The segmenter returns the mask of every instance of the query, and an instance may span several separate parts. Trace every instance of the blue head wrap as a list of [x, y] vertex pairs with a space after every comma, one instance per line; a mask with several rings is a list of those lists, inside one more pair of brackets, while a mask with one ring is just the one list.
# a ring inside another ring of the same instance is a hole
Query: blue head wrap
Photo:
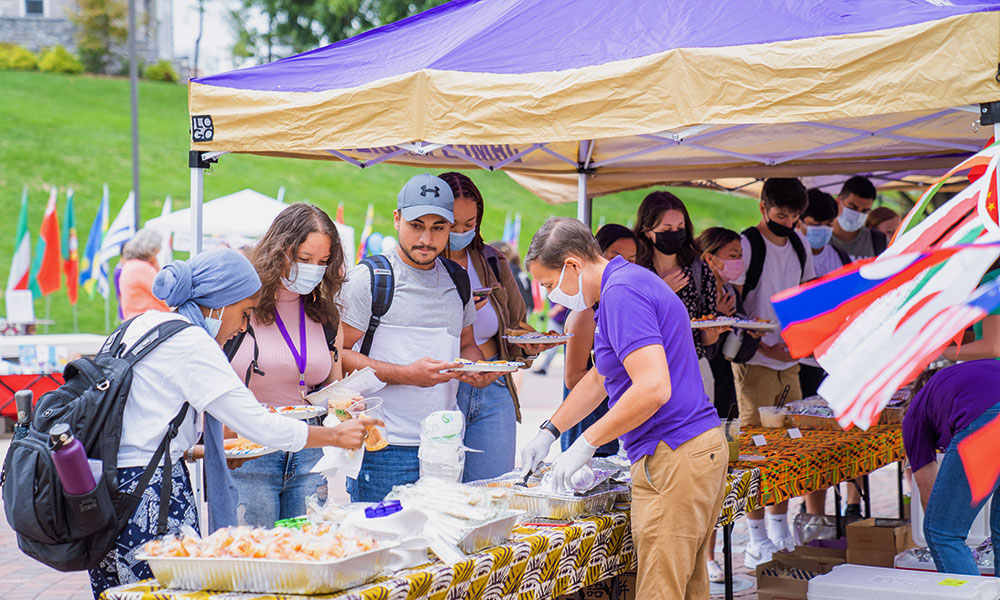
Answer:
[[153, 294], [198, 326], [205, 327], [205, 319], [199, 307], [219, 308], [241, 301], [255, 294], [261, 287], [261, 281], [249, 260], [240, 253], [232, 249], [220, 248], [206, 251], [187, 261], [175, 261], [162, 269], [155, 277], [152, 288]]
[[[186, 317], [194, 324], [206, 329], [205, 319], [200, 307], [219, 308], [241, 301], [255, 294], [261, 287], [261, 282], [252, 264], [239, 252], [229, 249], [213, 249], [200, 254], [187, 261], [176, 261], [163, 268], [154, 279], [152, 290], [154, 295]], [[222, 424], [206, 412], [204, 433], [206, 484], [206, 495], [209, 507], [209, 529], [213, 531], [218, 528], [237, 525], [237, 491], [224, 457]]]

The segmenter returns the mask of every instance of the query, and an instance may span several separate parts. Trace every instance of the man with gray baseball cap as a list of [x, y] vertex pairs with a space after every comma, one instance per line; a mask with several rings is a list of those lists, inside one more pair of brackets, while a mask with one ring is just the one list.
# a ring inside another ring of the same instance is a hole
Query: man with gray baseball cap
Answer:
[[[390, 446], [377, 452], [366, 452], [358, 478], [348, 480], [347, 487], [353, 502], [381, 502], [393, 486], [415, 482], [419, 477], [420, 422], [434, 410], [457, 410], [458, 380], [481, 388], [494, 382], [499, 374], [447, 372], [456, 366], [455, 357], [478, 361], [484, 359], [475, 341], [472, 325], [477, 315], [466, 271], [440, 255], [448, 245], [453, 216], [454, 196], [447, 182], [426, 173], [411, 178], [400, 191], [394, 219], [398, 240], [396, 248], [370, 265], [360, 264], [349, 271], [341, 293], [345, 372], [370, 366], [387, 385], [378, 393], [382, 399]], [[373, 289], [383, 296], [386, 286], [392, 291], [388, 310], [377, 321], [367, 354], [363, 352], [366, 335], [373, 323]]]

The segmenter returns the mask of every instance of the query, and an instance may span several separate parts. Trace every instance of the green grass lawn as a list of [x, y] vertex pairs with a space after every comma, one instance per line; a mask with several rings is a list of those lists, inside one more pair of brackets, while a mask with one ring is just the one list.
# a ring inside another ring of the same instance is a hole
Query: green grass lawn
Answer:
[[[7, 282], [22, 186], [29, 187], [29, 227], [35, 244], [50, 185], [59, 186], [59, 216], [62, 223], [67, 185], [75, 191], [76, 222], [81, 250], [100, 201], [102, 183], [110, 184], [112, 219], [131, 188], [129, 95], [128, 80], [0, 71], [0, 281]], [[368, 202], [375, 203], [375, 231], [392, 235], [392, 211], [399, 188], [417, 169], [385, 165], [363, 171], [343, 163], [226, 155], [205, 179], [205, 200], [249, 187], [275, 197], [280, 186], [286, 186], [286, 202], [307, 201], [334, 213], [339, 202], [344, 202], [346, 223], [360, 232]], [[140, 82], [141, 215], [144, 220], [159, 216], [165, 196], [172, 195], [175, 209], [187, 206], [189, 185], [186, 87], [172, 83]], [[500, 172], [469, 171], [486, 198], [485, 237], [490, 240], [500, 237], [507, 212], [522, 214], [521, 251], [547, 216], [575, 216], [575, 204], [548, 205]], [[679, 188], [674, 190], [686, 203], [698, 230], [717, 224], [739, 229], [758, 220], [757, 203], [740, 196], [732, 196], [702, 189]], [[647, 191], [633, 191], [595, 199], [593, 221], [629, 223]], [[82, 295], [78, 307], [80, 331], [101, 333], [104, 328], [103, 299]], [[72, 331], [71, 309], [64, 290], [51, 295], [51, 317], [58, 322], [49, 332]], [[45, 301], [36, 300], [36, 315], [45, 315]]]

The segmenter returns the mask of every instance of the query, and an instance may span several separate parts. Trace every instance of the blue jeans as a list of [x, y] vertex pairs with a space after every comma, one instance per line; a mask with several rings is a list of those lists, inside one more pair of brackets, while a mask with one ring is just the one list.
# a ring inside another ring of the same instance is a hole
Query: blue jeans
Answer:
[[[938, 572], [968, 575], [979, 575], [979, 571], [970, 549], [965, 543], [973, 522], [990, 497], [985, 498], [977, 504], [972, 504], [970, 486], [957, 447], [959, 442], [1000, 415], [1000, 402], [979, 416], [974, 422], [954, 436], [939, 466], [924, 518], [924, 534]], [[991, 536], [994, 548], [1000, 548], [1000, 502], [994, 502], [990, 517]], [[1000, 574], [1000, 553], [994, 552], [995, 573]]]
[[401, 446], [391, 445], [377, 452], [365, 452], [362, 466], [357, 479], [347, 478], [346, 488], [353, 502], [381, 502], [394, 486], [415, 483], [419, 478], [418, 446]]
[[463, 482], [493, 478], [511, 471], [514, 467], [516, 448], [516, 414], [512, 397], [505, 378], [501, 377], [494, 383], [484, 388], [476, 388], [468, 384], [460, 382], [457, 395], [457, 404], [465, 419], [466, 425], [464, 445], [483, 452], [466, 452]]
[[305, 515], [305, 497], [318, 493], [322, 502], [326, 499], [326, 480], [321, 474], [309, 472], [322, 456], [322, 449], [310, 448], [295, 453], [277, 452], [248, 461], [231, 472], [238, 491], [237, 517], [240, 523], [260, 527], [272, 527], [275, 521]]
[[[562, 451], [566, 451], [575, 442], [577, 438], [583, 435], [584, 431], [606, 414], [609, 410], [606, 398], [592, 413], [583, 418], [580, 422], [564, 431], [560, 438], [560, 443]], [[595, 453], [595, 457], [602, 457], [613, 456], [617, 454], [619, 449], [619, 443], [617, 439], [599, 447]], [[570, 390], [563, 385], [563, 401], [567, 398], [571, 390]]]

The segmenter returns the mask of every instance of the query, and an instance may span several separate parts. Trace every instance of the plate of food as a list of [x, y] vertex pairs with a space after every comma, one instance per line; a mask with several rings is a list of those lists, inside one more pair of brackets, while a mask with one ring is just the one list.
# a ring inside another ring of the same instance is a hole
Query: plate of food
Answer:
[[567, 342], [574, 334], [562, 333], [552, 330], [544, 332], [539, 332], [525, 322], [521, 322], [517, 327], [507, 329], [503, 337], [511, 343], [520, 344], [558, 344]]
[[731, 327], [760, 331], [773, 331], [779, 329], [780, 327], [779, 323], [775, 321], [759, 319], [740, 319], [733, 323]]
[[269, 412], [300, 420], [306, 420], [323, 415], [327, 412], [327, 408], [322, 406], [310, 405], [287, 405], [289, 406], [272, 407], [268, 407]]
[[452, 361], [462, 366], [447, 370], [451, 372], [495, 372], [508, 373], [513, 372], [524, 366], [524, 362], [512, 361], [474, 361], [458, 358]]
[[226, 458], [253, 458], [269, 454], [278, 450], [262, 446], [245, 438], [239, 437], [237, 438], [231, 438], [224, 441], [224, 451]]
[[725, 327], [732, 326], [740, 320], [738, 318], [712, 315], [696, 319], [692, 319], [691, 324], [692, 328]]

